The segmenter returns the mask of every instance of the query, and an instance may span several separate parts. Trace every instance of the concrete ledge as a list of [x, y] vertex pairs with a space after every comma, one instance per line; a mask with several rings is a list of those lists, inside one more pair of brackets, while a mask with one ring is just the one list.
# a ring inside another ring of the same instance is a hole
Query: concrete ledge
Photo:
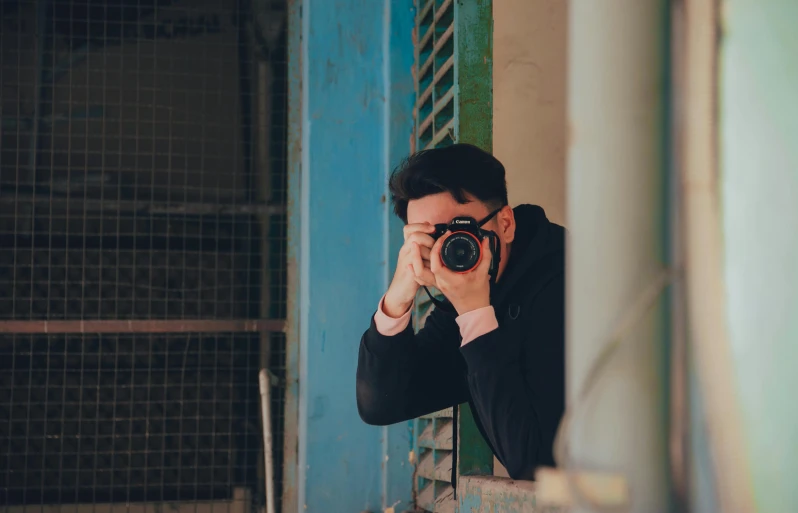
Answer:
[[538, 506], [536, 496], [536, 483], [529, 481], [516, 481], [506, 478], [491, 476], [464, 476], [459, 479], [457, 492], [460, 513], [491, 513], [498, 511], [505, 513], [558, 513], [563, 510], [557, 508]]

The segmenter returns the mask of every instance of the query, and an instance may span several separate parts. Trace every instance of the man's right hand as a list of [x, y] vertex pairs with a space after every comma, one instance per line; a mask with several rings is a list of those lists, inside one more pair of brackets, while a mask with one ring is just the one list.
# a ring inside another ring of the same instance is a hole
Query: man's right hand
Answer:
[[405, 314], [411, 307], [419, 286], [435, 286], [435, 279], [430, 269], [430, 253], [435, 241], [431, 235], [435, 230], [434, 226], [428, 223], [406, 224], [403, 233], [405, 242], [399, 253], [395, 274], [383, 301], [383, 312], [390, 317], [398, 318]]

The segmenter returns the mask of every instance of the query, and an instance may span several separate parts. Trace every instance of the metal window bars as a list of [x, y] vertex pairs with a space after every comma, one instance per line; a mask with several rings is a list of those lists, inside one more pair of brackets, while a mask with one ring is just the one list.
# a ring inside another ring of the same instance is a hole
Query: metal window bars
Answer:
[[[45, 504], [49, 510], [74, 509], [111, 510], [135, 501], [147, 512], [165, 502], [242, 512], [263, 502], [264, 489], [258, 384], [259, 368], [268, 367], [279, 379], [285, 376], [286, 256], [286, 195], [287, 67], [285, 2], [262, 0], [121, 0], [111, 1], [22, 0], [0, 3], [0, 384], [0, 500], [8, 511], [22, 511], [31, 504]], [[278, 506], [282, 467], [284, 393], [282, 383], [271, 395]]]

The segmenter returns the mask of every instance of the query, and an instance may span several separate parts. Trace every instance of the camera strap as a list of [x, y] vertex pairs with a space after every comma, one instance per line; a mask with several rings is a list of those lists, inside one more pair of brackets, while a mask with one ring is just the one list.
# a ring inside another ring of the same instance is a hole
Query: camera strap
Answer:
[[[487, 231], [486, 236], [490, 239], [492, 258], [492, 260], [489, 272], [492, 287], [495, 284], [501, 259], [501, 244], [498, 235], [492, 231]], [[489, 214], [477, 223], [480, 228], [498, 214], [504, 207], [500, 207]]]
[[490, 231], [486, 233], [490, 241], [491, 249], [491, 255], [492, 261], [489, 269], [489, 273], [491, 286], [495, 285], [501, 259], [501, 243], [497, 234], [492, 231]]
[[434, 297], [434, 296], [430, 291], [427, 286], [423, 286], [424, 289], [429, 298], [436, 308], [438, 308], [448, 313], [455, 313], [454, 307], [450, 304], [445, 303]]

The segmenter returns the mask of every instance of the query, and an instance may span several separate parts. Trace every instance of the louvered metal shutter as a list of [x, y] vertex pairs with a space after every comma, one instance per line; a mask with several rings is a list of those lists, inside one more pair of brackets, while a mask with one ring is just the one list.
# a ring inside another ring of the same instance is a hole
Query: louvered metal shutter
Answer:
[[[447, 146], [457, 142], [469, 142], [489, 151], [492, 147], [492, 0], [415, 0], [417, 16], [414, 35], [416, 103], [415, 112], [415, 150]], [[418, 419], [415, 423], [417, 466], [414, 486], [417, 494], [417, 506], [431, 512], [454, 511], [456, 506], [451, 485], [453, 451], [457, 451], [457, 475], [492, 473], [492, 455], [476, 429], [469, 406], [463, 405], [459, 407], [457, 447], [453, 443], [453, 407]], [[414, 313], [414, 329], [419, 330], [434, 306], [423, 291], [416, 298]]]

